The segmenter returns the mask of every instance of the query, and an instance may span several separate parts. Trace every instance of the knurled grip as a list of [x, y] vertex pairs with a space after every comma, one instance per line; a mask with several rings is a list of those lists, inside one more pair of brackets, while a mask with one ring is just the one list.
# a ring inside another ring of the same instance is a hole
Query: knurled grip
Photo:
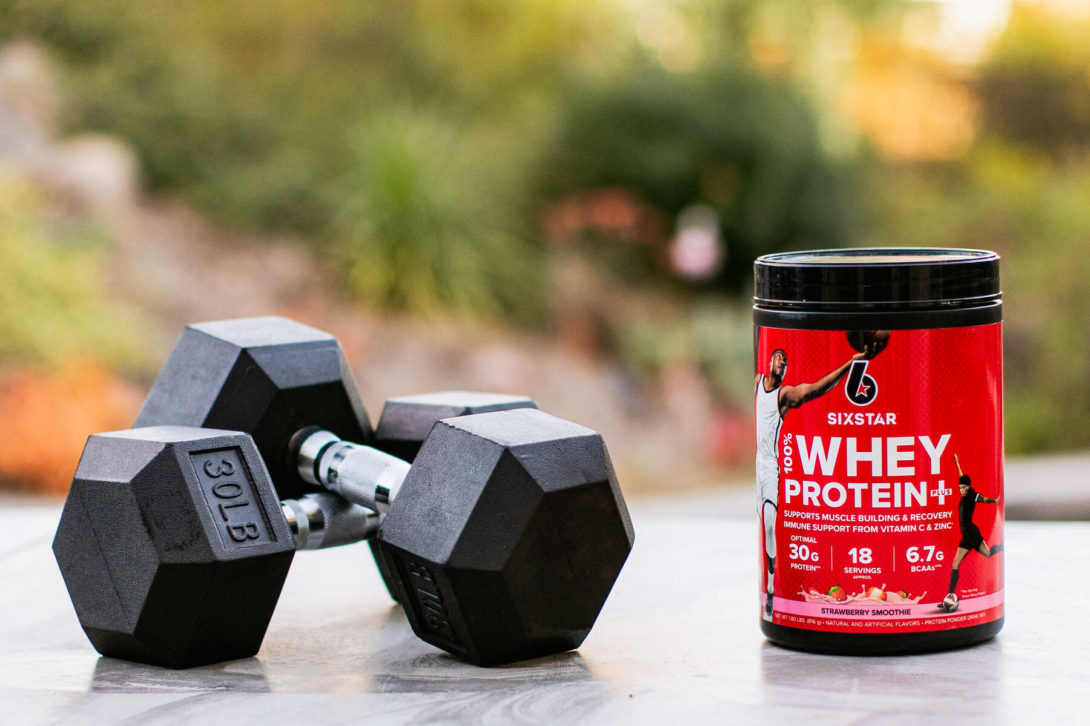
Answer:
[[281, 501], [282, 510], [296, 540], [296, 549], [315, 549], [332, 547], [357, 542], [372, 537], [377, 531], [380, 523], [378, 514], [360, 505], [349, 502], [334, 494], [322, 492], [309, 494], [296, 500]]
[[325, 449], [318, 461], [317, 468], [321, 485], [350, 501], [384, 515], [411, 466], [407, 462], [370, 447], [340, 441]]

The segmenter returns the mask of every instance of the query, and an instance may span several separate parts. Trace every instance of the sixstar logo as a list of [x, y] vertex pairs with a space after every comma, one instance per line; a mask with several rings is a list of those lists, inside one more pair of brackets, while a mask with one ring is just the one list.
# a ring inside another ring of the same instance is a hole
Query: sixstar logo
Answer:
[[858, 360], [853, 362], [849, 370], [844, 389], [845, 395], [854, 405], [861, 406], [869, 405], [875, 400], [878, 390], [877, 382], [870, 376], [866, 374], [868, 360]]

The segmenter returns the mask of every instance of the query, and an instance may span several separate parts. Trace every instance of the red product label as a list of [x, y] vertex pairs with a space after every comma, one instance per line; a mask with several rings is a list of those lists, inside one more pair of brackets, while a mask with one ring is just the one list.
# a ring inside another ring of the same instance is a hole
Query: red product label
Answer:
[[758, 506], [761, 520], [761, 608], [764, 619], [789, 627], [844, 633], [901, 633], [963, 628], [993, 621], [1003, 616], [1002, 391], [1001, 324], [929, 330], [853, 331], [758, 329], [755, 386]]

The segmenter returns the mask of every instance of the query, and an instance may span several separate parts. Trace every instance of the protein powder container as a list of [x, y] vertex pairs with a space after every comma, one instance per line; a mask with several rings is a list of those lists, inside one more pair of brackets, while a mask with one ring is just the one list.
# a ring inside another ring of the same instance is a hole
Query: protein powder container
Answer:
[[892, 654], [960, 647], [995, 637], [1003, 625], [1003, 504], [1001, 296], [997, 253], [964, 249], [898, 248], [809, 251], [767, 255], [756, 259], [754, 307], [756, 459], [761, 561], [759, 599], [762, 631], [774, 643], [797, 649], [844, 654]]

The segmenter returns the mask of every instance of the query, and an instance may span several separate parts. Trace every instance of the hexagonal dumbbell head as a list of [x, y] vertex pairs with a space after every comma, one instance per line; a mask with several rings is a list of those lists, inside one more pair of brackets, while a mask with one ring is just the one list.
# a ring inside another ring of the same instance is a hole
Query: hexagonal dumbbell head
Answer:
[[295, 543], [255, 444], [246, 434], [179, 427], [158, 427], [91, 435], [80, 460], [52, 546], [80, 622], [92, 644], [103, 655], [179, 668], [251, 656], [260, 646], [293, 557]]
[[290, 437], [305, 426], [318, 425], [348, 440], [367, 444], [372, 437], [370, 423], [339, 344], [332, 335], [284, 318], [268, 317], [201, 323], [188, 326], [183, 332], [137, 417], [136, 426], [176, 425], [245, 431], [254, 438], [280, 496], [295, 497], [315, 489], [300, 478], [294, 463], [288, 461]]
[[383, 557], [395, 572], [405, 594], [401, 602], [418, 637], [480, 665], [499, 664], [577, 648], [592, 627], [633, 545], [633, 528], [603, 440], [596, 432], [532, 408], [444, 419], [435, 426], [420, 451], [389, 510], [377, 540]]
[[495, 411], [525, 408], [537, 408], [536, 402], [530, 397], [480, 392], [445, 391], [392, 398], [386, 401], [375, 429], [373, 446], [404, 460], [412, 462], [435, 423], [442, 419]]
[[[442, 419], [495, 411], [525, 408], [537, 408], [536, 402], [530, 397], [480, 392], [444, 391], [392, 398], [386, 401], [375, 429], [373, 447], [412, 463], [435, 423]], [[377, 567], [391, 597], [400, 601], [396, 578], [392, 577], [373, 540], [370, 545]]]

